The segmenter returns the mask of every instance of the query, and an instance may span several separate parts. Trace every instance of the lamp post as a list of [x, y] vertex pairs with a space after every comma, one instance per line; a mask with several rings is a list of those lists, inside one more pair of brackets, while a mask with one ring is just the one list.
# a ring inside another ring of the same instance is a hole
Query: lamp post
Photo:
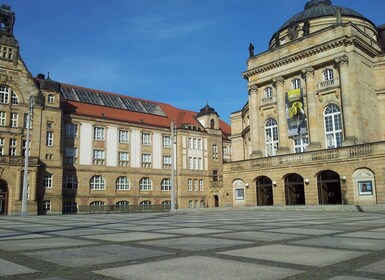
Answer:
[[27, 205], [27, 201], [28, 195], [27, 197], [28, 187], [28, 177], [29, 159], [30, 137], [31, 121], [32, 119], [33, 105], [35, 98], [32, 94], [29, 100], [29, 108], [27, 116], [27, 131], [25, 147], [24, 169], [23, 180], [22, 199], [21, 212], [21, 216], [25, 218], [28, 214]]
[[173, 120], [170, 125], [171, 129], [171, 205], [170, 212], [174, 212], [176, 211], [175, 198], [175, 153], [176, 139], [175, 135], [176, 125]]

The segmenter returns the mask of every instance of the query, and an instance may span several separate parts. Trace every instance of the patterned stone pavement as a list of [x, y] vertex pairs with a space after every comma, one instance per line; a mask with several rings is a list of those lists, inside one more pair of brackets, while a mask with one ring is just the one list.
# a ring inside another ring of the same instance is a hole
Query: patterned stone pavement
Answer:
[[364, 212], [324, 211], [291, 211], [290, 208], [272, 211], [259, 210], [255, 208], [240, 209], [204, 210], [179, 211], [172, 213], [77, 215], [13, 217], [5, 216], [0, 218], [0, 279], [24, 279], [57, 280], [82, 279], [129, 279], [140, 280], [151, 279], [168, 280], [181, 279], [185, 280], [196, 279], [251, 279], [321, 279], [346, 280], [385, 279], [385, 212], [371, 213]]

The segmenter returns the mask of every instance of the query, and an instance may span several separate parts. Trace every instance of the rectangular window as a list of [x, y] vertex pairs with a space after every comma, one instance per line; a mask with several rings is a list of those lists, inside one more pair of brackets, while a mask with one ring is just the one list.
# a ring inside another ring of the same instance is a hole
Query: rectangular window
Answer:
[[96, 148], [93, 152], [93, 163], [96, 165], [102, 165], [104, 164], [105, 154], [104, 150], [96, 150]]
[[195, 156], [193, 159], [193, 169], [195, 170], [199, 169], [198, 168], [197, 158]]
[[236, 200], [244, 200], [244, 189], [236, 189], [235, 192]]
[[198, 170], [203, 170], [202, 159], [203, 158], [198, 158]]
[[46, 211], [51, 211], [51, 202], [50, 200], [46, 200], [44, 201], [43, 202], [43, 210]]
[[202, 139], [197, 139], [197, 148], [198, 150], [202, 150]]
[[151, 168], [152, 164], [150, 163], [152, 163], [151, 158], [151, 154], [142, 154], [142, 167], [147, 168]]
[[46, 138], [46, 145], [49, 146], [53, 146], [53, 132], [51, 131], [47, 131]]
[[119, 133], [119, 142], [122, 143], [129, 143], [129, 132], [125, 130], [120, 130]]
[[193, 158], [191, 157], [189, 157], [188, 160], [189, 169], [192, 170], [193, 168]]
[[188, 138], [188, 148], [191, 149], [193, 148], [193, 143], [192, 145], [193, 141], [192, 138]]
[[66, 137], [68, 137], [72, 138], [76, 137], [77, 133], [77, 125], [76, 125], [72, 123], [66, 123], [65, 126], [65, 133]]
[[15, 139], [10, 139], [9, 155], [12, 156], [16, 156], [16, 154], [17, 140]]
[[191, 193], [192, 189], [192, 179], [188, 179], [188, 191], [190, 191]]
[[171, 148], [171, 137], [169, 136], [163, 136], [163, 147], [166, 148]]
[[54, 103], [54, 95], [53, 94], [49, 94], [48, 97], [48, 103]]
[[11, 116], [10, 125], [12, 127], [17, 127], [18, 125], [18, 113], [14, 112], [11, 112]]
[[119, 166], [128, 166], [129, 160], [129, 153], [127, 152], [119, 152]]
[[75, 163], [76, 159], [76, 148], [74, 148], [66, 147], [65, 150], [65, 157], [64, 161], [67, 163]]
[[9, 88], [3, 85], [1, 85], [0, 88], [0, 103], [5, 103], [6, 105], [9, 101]]
[[104, 141], [105, 137], [105, 129], [101, 127], [94, 127], [94, 140], [100, 141]]
[[65, 175], [64, 177], [63, 188], [66, 189], [77, 189], [78, 184], [76, 175], [71, 174], [69, 175]]
[[202, 191], [204, 190], [203, 183], [203, 179], [200, 179], [199, 182], [199, 190]]
[[197, 148], [197, 139], [195, 138], [193, 138], [193, 143], [192, 141], [193, 147], [193, 149], [196, 150]]
[[308, 144], [308, 137], [306, 136], [304, 137], [297, 137], [293, 139], [294, 143], [294, 147], [295, 153], [301, 153], [306, 151]]
[[52, 174], [47, 174], [49, 175], [45, 175], [43, 179], [43, 187], [46, 188], [52, 188]]
[[4, 155], [4, 138], [0, 138], [0, 156], [3, 155]]
[[2, 111], [0, 111], [0, 126], [5, 126], [6, 124], [6, 112]]
[[194, 191], [198, 191], [198, 180], [196, 179], [194, 179]]
[[150, 146], [151, 144], [151, 135], [147, 133], [142, 133], [142, 145], [146, 146]]
[[171, 169], [171, 156], [163, 156], [163, 169]]
[[213, 170], [213, 181], [218, 181], [218, 170]]

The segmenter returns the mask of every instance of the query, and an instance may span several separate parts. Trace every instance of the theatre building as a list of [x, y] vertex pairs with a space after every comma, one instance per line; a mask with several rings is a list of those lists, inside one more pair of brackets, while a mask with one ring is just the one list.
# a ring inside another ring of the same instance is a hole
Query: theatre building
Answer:
[[262, 205], [317, 205], [336, 204], [369, 205], [385, 203], [385, 61], [384, 47], [385, 25], [376, 27], [372, 21], [357, 11], [336, 5], [329, 0], [313, 0], [307, 2], [302, 11], [285, 21], [279, 29], [273, 34], [265, 52], [254, 54], [251, 44], [247, 68], [243, 75], [248, 84], [247, 101], [243, 108], [231, 114], [231, 136], [233, 152], [232, 162], [224, 166], [224, 189], [225, 205], [231, 206]]
[[[230, 126], [221, 120], [215, 109], [207, 105], [198, 112], [179, 109], [168, 104], [61, 83], [41, 74], [34, 79], [19, 54], [19, 45], [13, 33], [15, 16], [8, 5], [1, 5], [0, 10], [0, 215], [18, 215], [26, 204], [28, 215], [61, 213], [120, 212], [150, 210], [156, 205], [159, 209], [169, 209], [171, 202], [171, 187], [174, 180], [176, 208], [218, 207], [224, 203], [220, 194], [223, 188], [223, 161], [231, 161]], [[25, 152], [28, 142], [30, 147], [27, 162]], [[23, 205], [22, 194], [26, 193], [27, 202]], [[28, 168], [28, 176], [23, 175]]]

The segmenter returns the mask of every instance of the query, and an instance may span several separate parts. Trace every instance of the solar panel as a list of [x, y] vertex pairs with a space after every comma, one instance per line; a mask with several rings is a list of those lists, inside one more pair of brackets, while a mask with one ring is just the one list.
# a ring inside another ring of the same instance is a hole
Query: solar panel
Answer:
[[118, 96], [105, 93], [102, 93], [90, 90], [76, 88], [65, 86], [61, 86], [61, 90], [63, 98], [68, 100], [84, 102], [85, 103], [104, 106], [121, 109], [143, 113], [151, 114], [161, 116], [167, 116], [158, 104], [145, 101], [133, 99], [126, 97]]

